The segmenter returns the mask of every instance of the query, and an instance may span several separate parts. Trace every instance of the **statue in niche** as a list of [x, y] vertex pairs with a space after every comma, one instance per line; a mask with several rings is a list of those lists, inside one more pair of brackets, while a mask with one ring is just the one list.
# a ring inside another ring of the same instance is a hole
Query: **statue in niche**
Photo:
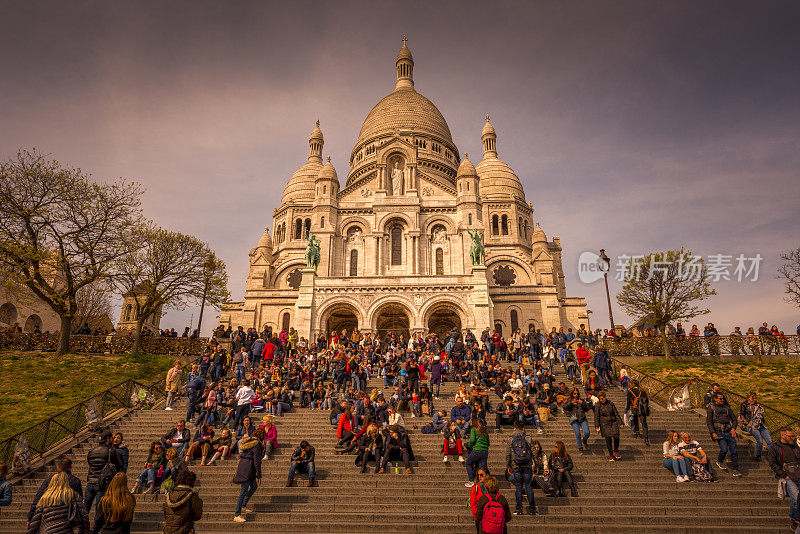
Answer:
[[395, 161], [395, 165], [393, 171], [392, 169], [391, 180], [392, 192], [393, 196], [398, 196], [402, 195], [404, 176], [404, 171], [400, 167], [400, 162]]

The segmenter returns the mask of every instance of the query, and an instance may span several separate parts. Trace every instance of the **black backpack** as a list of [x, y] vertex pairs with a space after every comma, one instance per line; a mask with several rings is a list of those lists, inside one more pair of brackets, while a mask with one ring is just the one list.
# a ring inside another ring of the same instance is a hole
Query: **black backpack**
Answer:
[[512, 462], [518, 466], [529, 464], [532, 460], [531, 448], [524, 434], [518, 434], [513, 437], [511, 444]]

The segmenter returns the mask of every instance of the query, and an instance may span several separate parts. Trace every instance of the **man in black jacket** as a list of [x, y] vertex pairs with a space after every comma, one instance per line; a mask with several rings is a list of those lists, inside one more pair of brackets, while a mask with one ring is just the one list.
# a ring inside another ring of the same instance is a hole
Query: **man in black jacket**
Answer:
[[720, 450], [716, 464], [721, 470], [728, 470], [724, 464], [726, 456], [730, 452], [732, 471], [732, 475], [736, 477], [742, 476], [738, 470], [738, 457], [736, 445], [736, 429], [738, 421], [736, 416], [725, 400], [722, 392], [718, 392], [713, 396], [714, 402], [707, 407], [707, 427], [712, 438], [718, 443]]
[[[64, 457], [58, 460], [56, 464], [57, 472], [65, 472], [69, 479], [69, 486], [78, 494], [80, 498], [83, 498], [83, 491], [80, 479], [72, 474], [72, 460], [68, 458]], [[27, 516], [27, 521], [30, 522], [34, 515], [37, 503], [46, 490], [52, 478], [57, 473], [52, 473], [45, 478], [36, 493], [33, 500]]]
[[[112, 444], [112, 433], [106, 430], [102, 435], [97, 446], [91, 449], [87, 455], [87, 461], [88, 469], [86, 489], [84, 496], [84, 505], [88, 514], [96, 497], [98, 504], [102, 497], [110, 480], [101, 480], [101, 474], [106, 465], [110, 463], [115, 467], [116, 471], [122, 470], [123, 466]], [[98, 516], [99, 510], [99, 506], [96, 510], [95, 518]]]
[[307, 440], [302, 440], [291, 456], [291, 465], [286, 486], [289, 487], [293, 485], [294, 477], [297, 472], [303, 472], [308, 473], [308, 487], [315, 486], [315, 449]]
[[514, 425], [517, 415], [517, 409], [513, 402], [513, 398], [511, 395], [507, 395], [504, 400], [497, 406], [496, 415], [496, 432], [500, 432], [502, 424]]
[[767, 453], [767, 460], [777, 479], [785, 479], [786, 483], [785, 490], [787, 495], [790, 499], [790, 508], [789, 512], [791, 528], [796, 529], [800, 518], [800, 510], [798, 510], [798, 487], [800, 487], [800, 448], [797, 444], [795, 433], [791, 428], [784, 426], [779, 429], [780, 439], [769, 446]]
[[190, 433], [186, 427], [185, 420], [180, 420], [175, 428], [172, 429], [162, 436], [160, 440], [163, 443], [165, 452], [171, 448], [176, 448], [178, 453], [178, 457], [183, 457], [184, 452], [190, 441]]

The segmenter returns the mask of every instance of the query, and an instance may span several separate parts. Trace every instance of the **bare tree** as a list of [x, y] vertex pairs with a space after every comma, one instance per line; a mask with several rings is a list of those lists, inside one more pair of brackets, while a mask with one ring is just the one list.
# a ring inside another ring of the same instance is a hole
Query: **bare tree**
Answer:
[[712, 287], [708, 277], [707, 267], [701, 258], [681, 249], [648, 254], [647, 256], [632, 259], [624, 275], [624, 285], [617, 297], [617, 302], [629, 315], [640, 319], [647, 316], [658, 330], [662, 339], [666, 357], [670, 359], [671, 353], [666, 334], [666, 327], [673, 321], [690, 319], [710, 312], [699, 303], [717, 293]]
[[780, 256], [784, 263], [778, 268], [778, 276], [784, 281], [786, 297], [787, 301], [800, 307], [800, 248], [798, 248], [782, 254]]
[[111, 297], [112, 291], [110, 284], [107, 280], [100, 280], [83, 287], [77, 294], [77, 302], [78, 306], [72, 324], [73, 331], [77, 330], [87, 322], [91, 326], [104, 316], [110, 316], [112, 305]]
[[217, 295], [220, 291], [216, 286], [207, 287], [203, 261], [210, 257], [216, 258], [210, 248], [195, 237], [165, 230], [148, 221], [140, 225], [131, 235], [127, 245], [132, 252], [118, 263], [113, 280], [116, 287], [123, 295], [135, 295], [132, 301], [137, 322], [133, 352], [138, 354], [142, 328], [145, 321], [164, 307], [180, 309], [191, 303], [199, 302], [204, 293]]
[[138, 184], [121, 181], [110, 183], [97, 183], [79, 169], [65, 167], [34, 149], [18, 151], [16, 156], [0, 163], [0, 262], [16, 283], [24, 285], [37, 297], [46, 303], [61, 319], [60, 338], [57, 356], [68, 352], [71, 327], [78, 308], [78, 292], [86, 286], [107, 277], [112, 264], [128, 253], [121, 237], [133, 227], [139, 215], [141, 189]]
[[201, 331], [204, 309], [206, 303], [218, 310], [221, 304], [230, 300], [230, 294], [228, 290], [228, 277], [224, 261], [217, 257], [210, 249], [203, 263], [203, 291], [201, 295], [201, 305], [197, 328], [199, 336]]

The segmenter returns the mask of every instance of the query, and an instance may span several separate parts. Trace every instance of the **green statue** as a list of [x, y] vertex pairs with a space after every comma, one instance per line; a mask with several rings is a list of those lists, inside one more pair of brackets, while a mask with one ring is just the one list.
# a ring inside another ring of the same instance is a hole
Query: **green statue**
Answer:
[[468, 230], [469, 233], [472, 239], [470, 247], [470, 257], [473, 266], [483, 266], [484, 254], [483, 233], [477, 230]]
[[316, 271], [320, 261], [320, 242], [313, 233], [309, 232], [307, 238], [307, 247], [305, 253], [305, 259], [307, 264], [307, 268], [313, 269], [316, 273]]

